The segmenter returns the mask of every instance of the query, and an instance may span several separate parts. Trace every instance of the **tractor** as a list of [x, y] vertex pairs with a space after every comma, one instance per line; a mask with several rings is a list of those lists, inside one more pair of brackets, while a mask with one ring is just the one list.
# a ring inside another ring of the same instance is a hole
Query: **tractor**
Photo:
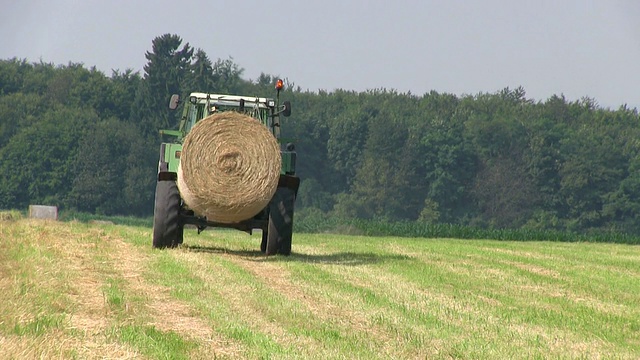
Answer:
[[[252, 234], [253, 229], [262, 230], [261, 252], [267, 255], [291, 255], [294, 205], [300, 182], [295, 173], [296, 155], [295, 147], [292, 143], [282, 144], [280, 138], [280, 116], [288, 117], [291, 113], [291, 105], [289, 101], [280, 102], [280, 93], [283, 88], [283, 80], [276, 80], [276, 99], [270, 98], [192, 92], [186, 101], [182, 101], [179, 95], [172, 95], [169, 104], [169, 109], [175, 110], [180, 106], [184, 106], [180, 120], [178, 130], [160, 130], [161, 134], [170, 137], [173, 141], [161, 143], [160, 149], [155, 198], [152, 244], [153, 248], [173, 248], [183, 243], [185, 225], [194, 226], [199, 234], [208, 227], [232, 228]], [[208, 116], [213, 111], [235, 111], [251, 116], [267, 127], [280, 144], [281, 162], [281, 170], [276, 191], [267, 206], [253, 217], [236, 223], [221, 223], [212, 221], [195, 213], [184, 201], [180, 194], [177, 184], [178, 169], [184, 139], [197, 122]]]

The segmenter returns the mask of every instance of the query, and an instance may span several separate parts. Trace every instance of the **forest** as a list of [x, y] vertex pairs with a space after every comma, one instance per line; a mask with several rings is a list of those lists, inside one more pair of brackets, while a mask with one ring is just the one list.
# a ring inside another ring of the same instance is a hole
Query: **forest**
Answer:
[[[621, 105], [618, 109], [602, 108], [595, 99], [567, 100], [561, 93], [544, 100], [529, 99], [522, 87], [472, 95], [457, 95], [433, 91], [420, 95], [381, 88], [360, 92], [345, 90], [306, 90], [288, 78], [281, 97], [292, 102], [292, 117], [282, 119], [282, 134], [286, 141], [295, 143], [298, 154], [297, 171], [302, 180], [296, 205], [296, 216], [465, 225], [483, 228], [533, 229], [581, 232], [605, 230], [640, 235], [640, 119], [637, 109]], [[159, 146], [162, 140], [158, 130], [176, 128], [179, 112], [168, 111], [168, 101], [173, 92], [185, 96], [194, 91], [274, 97], [273, 85], [279, 74], [262, 74], [256, 79], [245, 79], [242, 67], [231, 58], [212, 60], [203, 50], [190, 45], [176, 34], [164, 34], [153, 39], [143, 72], [115, 70], [109, 75], [83, 64], [58, 65], [15, 58], [0, 60], [0, 195], [0, 209], [24, 209], [30, 204], [56, 205], [62, 210], [109, 215], [152, 216]]]

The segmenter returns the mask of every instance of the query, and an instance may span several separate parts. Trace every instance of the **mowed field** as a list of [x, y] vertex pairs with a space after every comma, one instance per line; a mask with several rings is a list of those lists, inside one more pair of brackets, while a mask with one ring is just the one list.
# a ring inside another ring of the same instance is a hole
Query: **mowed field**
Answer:
[[290, 257], [264, 257], [259, 251], [260, 234], [213, 230], [197, 235], [194, 230], [186, 230], [184, 245], [178, 249], [158, 251], [151, 248], [151, 229], [142, 227], [22, 220], [0, 222], [0, 359], [260, 359], [294, 359], [603, 358], [640, 358], [640, 246], [608, 244], [438, 239], [377, 238], [323, 234], [294, 234], [293, 253]]

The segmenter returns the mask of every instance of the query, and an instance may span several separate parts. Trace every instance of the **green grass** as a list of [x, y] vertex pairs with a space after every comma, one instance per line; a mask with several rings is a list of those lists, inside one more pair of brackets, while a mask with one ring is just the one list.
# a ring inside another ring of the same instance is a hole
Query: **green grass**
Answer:
[[190, 351], [196, 347], [195, 343], [183, 339], [180, 335], [173, 332], [166, 332], [160, 331], [152, 326], [126, 325], [111, 329], [110, 335], [112, 338], [130, 345], [137, 349], [144, 355], [154, 359], [173, 359], [178, 360], [183, 359], [187, 360], [191, 358], [188, 355]]
[[611, 243], [640, 244], [640, 237], [635, 235], [597, 229], [584, 233], [553, 230], [523, 229], [496, 229], [478, 228], [470, 226], [453, 224], [432, 224], [413, 221], [399, 221], [395, 222], [378, 220], [352, 219], [347, 219], [325, 216], [320, 218], [301, 217], [294, 222], [294, 231], [300, 233], [328, 233], [371, 236], [392, 236], [422, 238], [490, 239], [496, 240], [525, 241], [584, 242], [600, 242]]
[[53, 329], [61, 329], [65, 320], [65, 316], [56, 314], [47, 314], [45, 315], [38, 315], [33, 319], [22, 324], [18, 323], [14, 325], [13, 332], [15, 335], [22, 336], [30, 335], [39, 336]]
[[151, 249], [151, 231], [148, 227], [20, 220], [0, 224], [0, 238], [13, 240], [0, 242], [0, 338], [3, 342], [0, 358], [54, 358], [119, 357], [161, 359], [259, 358], [292, 359], [487, 358], [640, 358], [640, 248], [636, 245], [587, 242], [511, 241], [505, 240], [353, 236], [325, 234], [295, 234], [292, 256], [265, 257], [259, 252], [260, 234], [249, 235], [235, 231], [212, 230], [199, 234], [188, 228], [182, 248], [163, 251]]
[[121, 284], [122, 280], [118, 279], [111, 278], [107, 278], [105, 283], [103, 286], [103, 292], [105, 296], [105, 300], [108, 305], [112, 308], [117, 310], [121, 310], [125, 308], [126, 303], [125, 298], [125, 293], [123, 289]]
[[16, 210], [0, 210], [0, 221], [11, 221], [18, 220], [24, 218], [24, 216], [23, 212]]

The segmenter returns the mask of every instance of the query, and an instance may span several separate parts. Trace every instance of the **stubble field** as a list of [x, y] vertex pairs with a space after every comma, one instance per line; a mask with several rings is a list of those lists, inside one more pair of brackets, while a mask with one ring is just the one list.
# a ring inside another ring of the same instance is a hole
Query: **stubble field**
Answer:
[[260, 234], [215, 230], [196, 235], [195, 230], [187, 230], [182, 248], [161, 251], [150, 248], [151, 229], [143, 227], [26, 220], [0, 221], [0, 359], [202, 359], [225, 358], [319, 359], [460, 358], [640, 358], [640, 247], [632, 245], [440, 239], [377, 238], [323, 234], [295, 234], [292, 256], [264, 257], [259, 251]]

